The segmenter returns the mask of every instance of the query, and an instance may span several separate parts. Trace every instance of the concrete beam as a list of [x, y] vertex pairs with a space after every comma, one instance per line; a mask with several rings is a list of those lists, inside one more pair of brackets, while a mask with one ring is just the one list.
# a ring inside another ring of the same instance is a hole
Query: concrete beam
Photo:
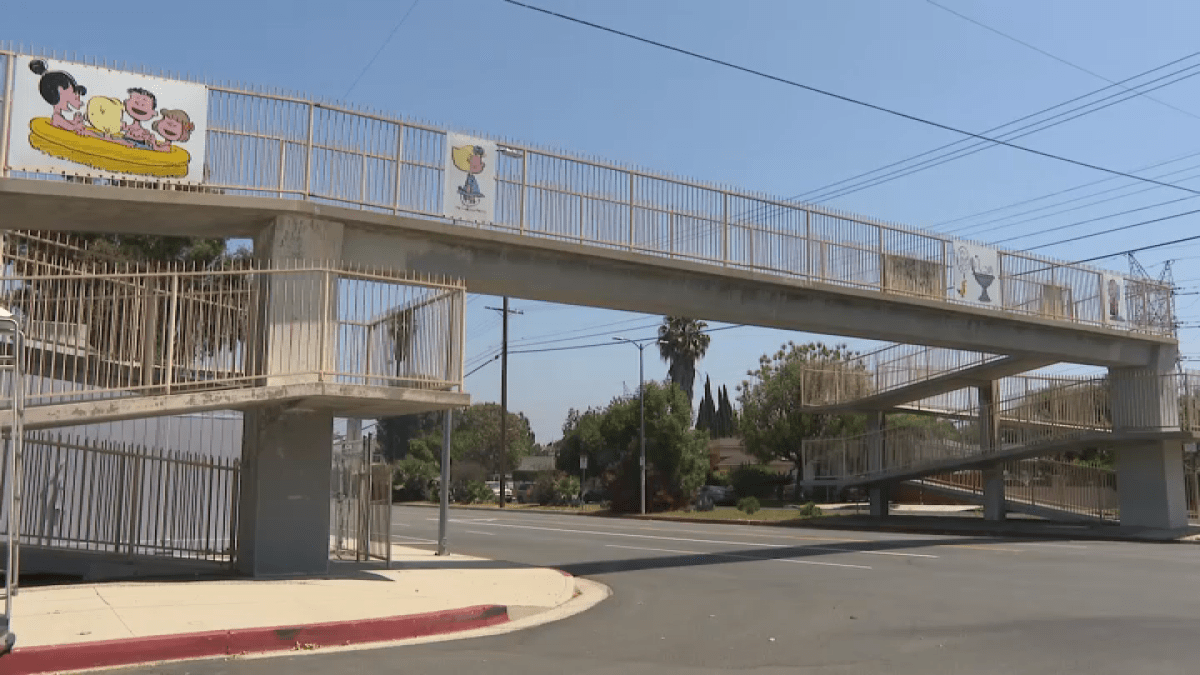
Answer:
[[271, 405], [284, 405], [291, 408], [366, 418], [408, 414], [465, 407], [470, 404], [470, 394], [446, 391], [314, 382], [305, 383], [141, 396], [34, 406], [26, 408], [25, 427], [30, 430], [173, 415], [214, 410], [248, 410]]
[[297, 200], [99, 186], [9, 178], [0, 180], [0, 229], [35, 229], [217, 236], [255, 236], [283, 214], [337, 221], [346, 225], [343, 258], [346, 262], [460, 276], [473, 292], [656, 314], [682, 314], [706, 319], [833, 335], [910, 343], [1105, 366], [1141, 366], [1151, 362], [1156, 345], [1176, 345], [1176, 340], [1028, 316], [1020, 316], [919, 298], [780, 277], [762, 273], [452, 224], [441, 218], [376, 213]]

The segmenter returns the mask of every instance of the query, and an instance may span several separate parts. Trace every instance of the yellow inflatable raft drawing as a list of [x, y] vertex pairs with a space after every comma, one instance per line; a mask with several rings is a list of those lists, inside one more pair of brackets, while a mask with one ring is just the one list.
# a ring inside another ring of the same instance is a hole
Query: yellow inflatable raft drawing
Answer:
[[53, 126], [48, 116], [31, 119], [29, 141], [31, 146], [48, 155], [107, 171], [167, 178], [186, 177], [191, 154], [177, 144], [166, 152], [124, 146], [100, 138], [84, 136]]

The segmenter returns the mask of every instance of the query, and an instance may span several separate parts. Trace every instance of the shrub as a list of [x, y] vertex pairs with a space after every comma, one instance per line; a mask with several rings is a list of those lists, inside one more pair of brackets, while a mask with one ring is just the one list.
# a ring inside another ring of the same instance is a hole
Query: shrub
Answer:
[[409, 457], [395, 462], [393, 474], [393, 498], [397, 501], [426, 501], [434, 498], [433, 487], [438, 474], [438, 466], [434, 463], [426, 461], [413, 457]]
[[496, 500], [495, 492], [482, 481], [473, 480], [471, 481], [461, 481], [452, 485], [451, 490], [451, 497], [453, 501], [464, 504], [485, 503]]
[[787, 477], [771, 468], [764, 465], [741, 465], [731, 473], [730, 480], [738, 498], [753, 497], [760, 499], [770, 499], [780, 487], [787, 482]]
[[750, 515], [755, 513], [760, 510], [760, 504], [757, 498], [751, 496], [740, 499], [737, 504], [738, 510]]
[[732, 487], [729, 472], [725, 471], [714, 471], [709, 473], [704, 484], [725, 487]]
[[811, 517], [823, 515], [821, 510], [814, 502], [810, 501], [798, 508], [799, 515]]
[[579, 479], [562, 472], [546, 472], [539, 475], [532, 488], [531, 499], [541, 505], [561, 505], [566, 504], [579, 495]]

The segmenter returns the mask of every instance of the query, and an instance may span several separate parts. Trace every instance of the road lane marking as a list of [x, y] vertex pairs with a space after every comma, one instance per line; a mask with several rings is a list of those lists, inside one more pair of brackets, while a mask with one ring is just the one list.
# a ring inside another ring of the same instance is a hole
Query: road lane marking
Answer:
[[986, 545], [975, 545], [953, 544], [944, 544], [943, 546], [954, 548], [960, 548], [976, 550], [993, 551], [1020, 553], [1024, 553], [1025, 551], [1018, 549], [1012, 549]]
[[465, 533], [482, 535], [489, 536], [495, 536], [497, 533], [477, 531], [468, 530], [464, 530]]
[[398, 535], [393, 534], [390, 539], [397, 540], [407, 540], [416, 543], [427, 543], [434, 544], [438, 543], [437, 540], [425, 539], [421, 538]]
[[722, 557], [757, 561], [778, 562], [859, 569], [872, 570], [870, 566], [803, 560], [791, 558], [767, 558], [736, 554], [713, 552], [700, 552], [665, 549], [609, 544], [605, 547], [624, 549], [663, 552], [713, 557]]
[[1061, 548], [1078, 549], [1086, 549], [1089, 547], [1083, 545], [1061, 544], [1034, 542], [1012, 542], [1018, 545]]
[[[492, 527], [500, 527], [593, 535], [674, 541], [694, 543], [705, 543], [768, 548], [788, 548], [793, 546], [782, 544], [773, 544], [752, 542], [674, 537], [642, 534], [572, 529], [498, 523], [494, 522], [480, 523], [473, 521], [462, 521], [453, 519], [450, 521], [467, 524], [480, 524]], [[877, 551], [859, 550], [836, 547], [820, 547], [802, 546], [805, 550], [822, 551], [852, 554], [885, 555], [933, 559], [937, 559], [938, 555]]]

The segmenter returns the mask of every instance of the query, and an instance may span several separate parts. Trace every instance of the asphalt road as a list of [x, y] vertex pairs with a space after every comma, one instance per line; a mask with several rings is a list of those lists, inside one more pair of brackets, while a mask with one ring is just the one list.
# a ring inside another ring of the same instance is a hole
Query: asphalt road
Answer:
[[[593, 674], [809, 673], [988, 674], [1067, 674], [1200, 673], [1200, 584], [1200, 546], [1066, 541], [1026, 541], [619, 520], [533, 513], [454, 510], [451, 530], [452, 551], [519, 564], [553, 566], [609, 585], [615, 594], [595, 608], [566, 620], [506, 635], [393, 648], [244, 660], [194, 662], [117, 672], [213, 675], [431, 673], [542, 675]], [[396, 506], [394, 532], [397, 542], [427, 546], [436, 536], [436, 509]]]

